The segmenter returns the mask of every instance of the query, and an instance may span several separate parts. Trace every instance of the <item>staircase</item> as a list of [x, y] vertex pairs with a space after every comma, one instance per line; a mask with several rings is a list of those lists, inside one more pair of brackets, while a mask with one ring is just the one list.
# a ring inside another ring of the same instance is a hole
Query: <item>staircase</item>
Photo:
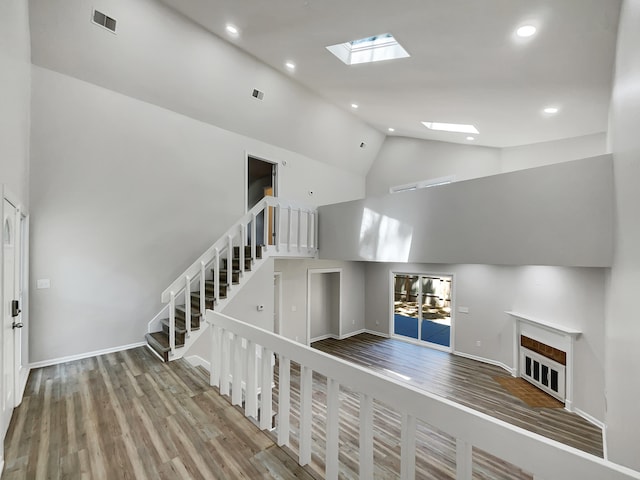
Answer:
[[[265, 197], [233, 226], [163, 292], [161, 299], [165, 306], [149, 323], [146, 338], [147, 346], [164, 362], [181, 358], [207, 327], [205, 316], [206, 310], [222, 311], [260, 267], [269, 256], [306, 258], [315, 257], [317, 253], [317, 211], [312, 207], [300, 206], [279, 198]], [[263, 227], [263, 232], [258, 231], [258, 224]], [[271, 231], [274, 238], [268, 238]]]

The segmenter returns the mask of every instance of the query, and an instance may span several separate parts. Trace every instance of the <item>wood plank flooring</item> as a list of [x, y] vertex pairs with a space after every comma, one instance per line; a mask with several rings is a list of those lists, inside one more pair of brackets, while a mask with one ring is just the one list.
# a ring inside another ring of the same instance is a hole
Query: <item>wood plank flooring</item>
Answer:
[[208, 373], [181, 360], [162, 364], [144, 347], [130, 350], [33, 370], [30, 375], [22, 403], [14, 412], [5, 443], [5, 465], [2, 479], [227, 479], [250, 478], [313, 479], [309, 469], [302, 468], [266, 434], [262, 432], [213, 388], [208, 385]]
[[[496, 381], [494, 377], [511, 377], [506, 371], [498, 367], [401, 341], [368, 334], [362, 334], [340, 341], [331, 339], [315, 342], [312, 346], [328, 353], [376, 371], [381, 374], [409, 383], [417, 387], [475, 409], [512, 424], [600, 457], [603, 456], [602, 434], [601, 430], [580, 417], [563, 409], [551, 408], [532, 408], [511, 394]], [[400, 375], [410, 380], [403, 379]]]

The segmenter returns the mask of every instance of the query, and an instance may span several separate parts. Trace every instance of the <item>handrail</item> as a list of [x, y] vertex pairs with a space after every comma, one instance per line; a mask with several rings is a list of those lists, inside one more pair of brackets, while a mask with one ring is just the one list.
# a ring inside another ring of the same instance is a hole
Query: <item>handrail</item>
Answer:
[[[229, 237], [235, 237], [240, 228], [246, 228], [262, 211], [269, 207], [276, 207], [294, 209], [315, 216], [314, 221], [317, 226], [317, 215], [314, 207], [275, 197], [269, 196], [265, 197], [243, 216], [231, 227], [210, 247], [197, 259], [162, 292], [161, 301], [166, 304], [169, 300], [170, 292], [174, 290], [176, 297], [184, 292], [185, 286], [185, 278], [188, 277], [193, 280], [197, 278], [201, 271], [201, 264], [209, 265], [215, 258], [216, 248], [221, 255], [227, 249]], [[314, 225], [314, 235], [313, 242], [314, 248], [316, 248], [317, 238], [317, 233]]]
[[[317, 372], [327, 377], [328, 388], [327, 403], [327, 454], [325, 460], [328, 478], [337, 478], [337, 462], [328, 452], [336, 452], [338, 437], [336, 432], [339, 403], [337, 399], [337, 385], [341, 384], [360, 394], [360, 467], [361, 477], [373, 469], [372, 399], [379, 400], [401, 413], [403, 419], [401, 473], [402, 478], [411, 478], [415, 468], [415, 457], [410, 446], [415, 444], [415, 420], [419, 419], [450, 435], [457, 441], [457, 479], [464, 480], [471, 479], [472, 447], [477, 447], [540, 478], [547, 480], [574, 478], [585, 480], [621, 480], [640, 479], [640, 473], [528, 431], [446, 399], [292, 341], [273, 333], [213, 311], [207, 310], [207, 317], [213, 335], [211, 363], [212, 384], [219, 384], [221, 393], [229, 394], [229, 384], [229, 366], [242, 351], [239, 347], [242, 340], [261, 346], [263, 360], [273, 352], [279, 355], [281, 368], [280, 395], [289, 388], [288, 367], [290, 360], [300, 364], [301, 377], [300, 436], [299, 464], [304, 465], [310, 461], [311, 417], [311, 374]], [[281, 409], [289, 403], [285, 399], [280, 404], [279, 418], [287, 432], [278, 432], [279, 444], [288, 444], [288, 412]], [[272, 383], [266, 379], [268, 364], [264, 360], [262, 369], [263, 387]], [[270, 401], [271, 393], [261, 395], [262, 400]], [[233, 379], [233, 386], [241, 385], [240, 379]], [[269, 403], [263, 413], [271, 408]], [[250, 396], [256, 392], [246, 392]]]

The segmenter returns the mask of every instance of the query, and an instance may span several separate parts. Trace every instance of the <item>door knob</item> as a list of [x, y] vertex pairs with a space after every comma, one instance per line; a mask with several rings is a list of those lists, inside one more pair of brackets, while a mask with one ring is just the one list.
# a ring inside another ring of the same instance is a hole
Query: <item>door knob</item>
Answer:
[[15, 321], [12, 325], [13, 330], [14, 329], [19, 328], [23, 328], [23, 323], [21, 322], [17, 323]]

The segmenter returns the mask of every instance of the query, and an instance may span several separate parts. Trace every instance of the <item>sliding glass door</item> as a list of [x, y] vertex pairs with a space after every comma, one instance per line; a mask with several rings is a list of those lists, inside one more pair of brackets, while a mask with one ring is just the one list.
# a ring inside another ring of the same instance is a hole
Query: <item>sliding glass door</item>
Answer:
[[393, 294], [394, 300], [393, 323], [393, 334], [436, 346], [448, 348], [451, 346], [451, 306], [452, 276], [427, 274], [413, 274], [393, 273]]

